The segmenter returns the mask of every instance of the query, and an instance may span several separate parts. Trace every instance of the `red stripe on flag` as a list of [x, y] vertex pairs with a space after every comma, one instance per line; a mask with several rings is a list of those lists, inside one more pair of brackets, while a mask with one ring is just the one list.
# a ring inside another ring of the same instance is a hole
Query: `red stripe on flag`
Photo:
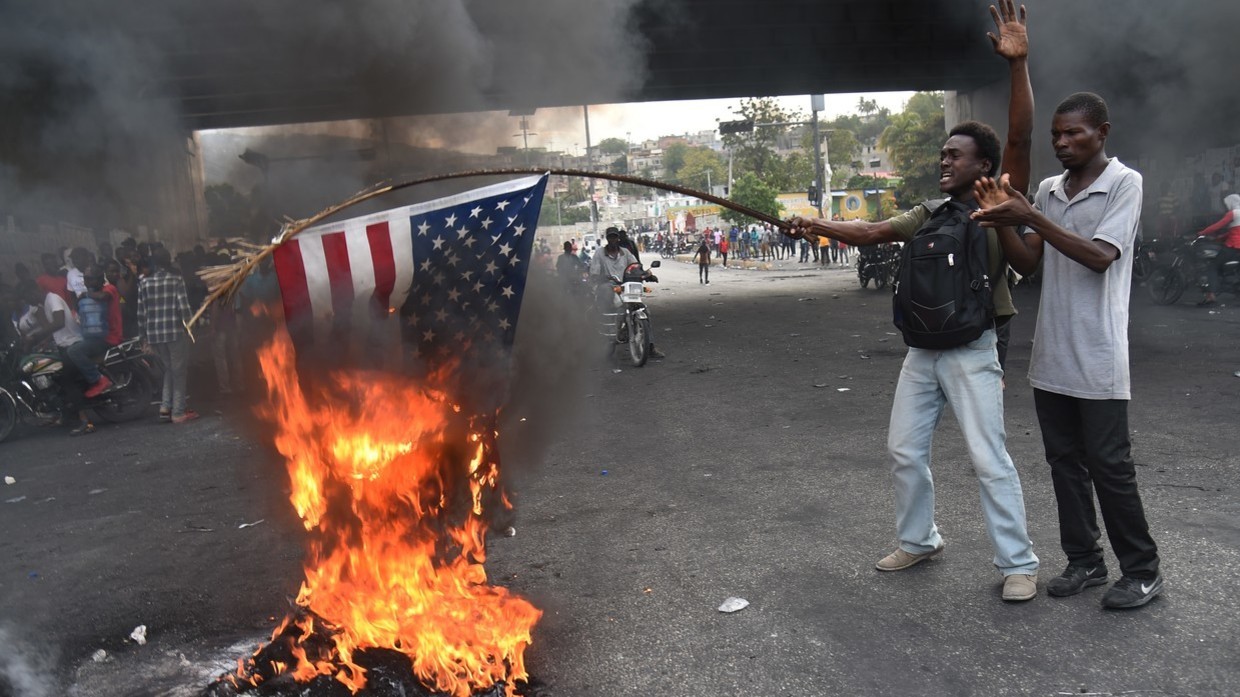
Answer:
[[[273, 255], [273, 259], [281, 294], [286, 323], [291, 334], [300, 330], [309, 330], [312, 315], [312, 311], [307, 280], [300, 248], [300, 240], [292, 239], [275, 248]], [[299, 338], [294, 336], [295, 341]]]
[[391, 294], [394, 288], [396, 272], [389, 227], [387, 221], [368, 226], [366, 230], [369, 243], [374, 271], [375, 285], [373, 307], [377, 315], [387, 315]]
[[322, 235], [322, 241], [332, 299], [333, 317], [333, 326], [337, 328], [347, 328], [351, 319], [354, 290], [346, 238], [344, 231]]

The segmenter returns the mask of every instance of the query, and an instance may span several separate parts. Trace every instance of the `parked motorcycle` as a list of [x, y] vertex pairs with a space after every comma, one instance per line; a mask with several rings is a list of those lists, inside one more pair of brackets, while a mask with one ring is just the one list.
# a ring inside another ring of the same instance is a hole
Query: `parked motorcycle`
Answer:
[[[1156, 304], [1169, 305], [1178, 302], [1186, 288], [1194, 283], [1204, 291], [1208, 288], [1208, 268], [1214, 263], [1223, 247], [1221, 242], [1211, 237], [1199, 236], [1187, 245], [1181, 243], [1176, 245], [1168, 252], [1159, 255], [1160, 264], [1149, 273], [1146, 285], [1151, 298]], [[1229, 292], [1240, 297], [1240, 261], [1230, 261], [1220, 270], [1218, 292]]]
[[[635, 367], [642, 367], [648, 360], [652, 347], [649, 315], [643, 297], [653, 291], [644, 284], [658, 282], [658, 278], [637, 263], [627, 266], [623, 278], [611, 277], [610, 297], [600, 303], [610, 301], [610, 306], [602, 310], [600, 333], [608, 339], [608, 345], [612, 350], [616, 344], [628, 344], [630, 363]], [[651, 263], [651, 269], [660, 267], [661, 262], [656, 260]]]
[[[54, 351], [25, 353], [18, 339], [0, 347], [0, 442], [11, 434], [18, 422], [49, 423], [62, 413], [69, 400], [62, 385], [64, 380], [77, 379], [76, 372], [59, 353]], [[131, 421], [147, 415], [151, 409], [157, 365], [142, 349], [140, 340], [135, 337], [109, 349], [100, 361], [100, 371], [112, 381], [113, 386], [94, 398], [84, 399], [83, 406], [94, 411], [100, 418], [112, 422]]]
[[865, 289], [872, 280], [876, 289], [881, 289], [894, 282], [900, 261], [900, 247], [892, 243], [874, 245], [867, 245], [858, 248], [857, 263], [857, 270], [859, 283]]

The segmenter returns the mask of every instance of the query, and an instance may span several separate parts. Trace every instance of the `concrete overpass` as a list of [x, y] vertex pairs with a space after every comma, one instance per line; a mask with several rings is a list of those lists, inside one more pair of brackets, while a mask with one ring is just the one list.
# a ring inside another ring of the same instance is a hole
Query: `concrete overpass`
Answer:
[[[509, 0], [479, 4], [438, 0], [359, 0], [352, 2], [138, 0], [123, 4], [66, 1], [6, 10], [0, 39], [0, 213], [20, 209], [69, 216], [77, 222], [134, 228], [143, 224], [184, 241], [203, 234], [192, 130], [398, 115], [634, 101], [862, 91], [949, 89], [948, 120], [977, 118], [1003, 126], [1006, 73], [984, 36], [990, 25], [983, 0], [597, 0]], [[1229, 32], [1240, 23], [1240, 4], [1227, 0], [1181, 2], [1030, 0], [1034, 85], [1039, 101], [1038, 131], [1046, 129], [1053, 104], [1070, 92], [1086, 89], [1102, 92], [1113, 105], [1113, 151], [1130, 161], [1157, 156], [1166, 160], [1239, 140], [1240, 105], [1234, 80], [1240, 45]]]

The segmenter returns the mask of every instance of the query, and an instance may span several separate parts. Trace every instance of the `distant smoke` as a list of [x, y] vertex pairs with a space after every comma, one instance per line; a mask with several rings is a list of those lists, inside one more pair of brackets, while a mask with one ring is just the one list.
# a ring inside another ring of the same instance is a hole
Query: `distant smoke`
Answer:
[[[512, 0], [498, 3], [473, 0], [361, 0], [349, 3], [272, 1], [102, 3], [68, 0], [6, 6], [0, 37], [0, 210], [106, 227], [140, 217], [144, 203], [133, 190], [154, 187], [149, 159], [161, 148], [177, 147], [185, 132], [180, 97], [196, 90], [195, 74], [211, 74], [216, 91], [259, 94], [262, 111], [238, 117], [258, 124], [299, 112], [308, 120], [339, 118], [346, 113], [376, 116], [629, 100], [645, 78], [644, 48], [630, 16], [638, 0]], [[493, 116], [435, 119], [414, 142], [432, 147], [485, 140], [513, 145], [511, 120]], [[331, 200], [369, 183], [369, 171], [322, 183], [314, 170], [303, 181]], [[185, 104], [186, 111], [227, 111], [240, 105], [218, 96]]]
[[1199, 0], [1192, 2], [1042, 0], [1028, 3], [1033, 56], [1031, 64], [1039, 115], [1035, 127], [1035, 138], [1048, 143], [1050, 116], [1058, 102], [1075, 91], [1093, 91], [1106, 98], [1110, 107], [1113, 126], [1108, 152], [1133, 161], [1139, 156], [1189, 155], [1214, 147], [1240, 143], [1240, 43], [1236, 33], [1240, 23], [1240, 3], [1230, 0]]

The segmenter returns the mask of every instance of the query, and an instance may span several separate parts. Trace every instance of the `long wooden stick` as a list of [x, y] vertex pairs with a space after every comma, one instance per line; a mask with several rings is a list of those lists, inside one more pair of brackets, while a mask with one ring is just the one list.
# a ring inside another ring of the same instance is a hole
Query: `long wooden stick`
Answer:
[[792, 228], [786, 222], [728, 200], [689, 188], [634, 176], [572, 169], [536, 168], [505, 168], [476, 170], [435, 175], [396, 182], [381, 183], [360, 192], [346, 200], [328, 207], [316, 214], [300, 220], [287, 220], [270, 244], [231, 265], [208, 267], [199, 271], [199, 275], [208, 285], [209, 293], [200, 307], [186, 325], [189, 330], [215, 301], [229, 299], [238, 291], [245, 278], [280, 245], [307, 228], [348, 208], [385, 194], [422, 184], [461, 178], [541, 174], [601, 179], [665, 190], [705, 200], [772, 225], [788, 235]]

